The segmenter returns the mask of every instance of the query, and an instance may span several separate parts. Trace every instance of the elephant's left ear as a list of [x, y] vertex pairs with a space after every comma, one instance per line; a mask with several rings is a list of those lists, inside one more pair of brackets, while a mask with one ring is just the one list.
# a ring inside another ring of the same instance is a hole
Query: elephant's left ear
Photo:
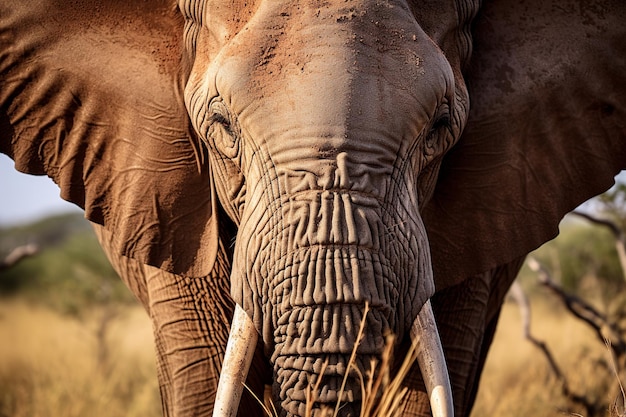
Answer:
[[426, 207], [424, 217], [431, 242], [436, 285], [441, 289], [470, 276], [509, 262], [533, 250], [558, 234], [558, 224], [564, 215], [586, 200], [610, 187], [616, 174], [626, 167], [626, 23], [626, 2], [619, 0], [594, 0], [578, 4], [556, 0], [529, 0], [521, 2], [493, 0], [485, 1], [475, 23], [473, 55], [466, 77], [470, 93], [471, 108], [468, 123], [459, 143], [445, 158], [432, 202]]
[[181, 96], [180, 77], [182, 22], [177, 18], [169, 1], [116, 0], [103, 2], [92, 0], [66, 1], [36, 0], [32, 1], [1, 1], [0, 6], [0, 151], [13, 158], [17, 169], [25, 173], [49, 175], [60, 187], [62, 197], [84, 208], [87, 219], [105, 226], [114, 236], [113, 246], [121, 254], [176, 273], [198, 276], [207, 275], [211, 270], [217, 248], [217, 222], [207, 166], [203, 164], [189, 130], [188, 120]]

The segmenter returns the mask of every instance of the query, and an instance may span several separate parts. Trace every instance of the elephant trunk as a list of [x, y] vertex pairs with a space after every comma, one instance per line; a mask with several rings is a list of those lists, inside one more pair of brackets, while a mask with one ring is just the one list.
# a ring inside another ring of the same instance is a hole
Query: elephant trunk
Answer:
[[[372, 361], [380, 361], [385, 348], [386, 336], [393, 333], [400, 338], [409, 331], [411, 324], [432, 292], [432, 278], [426, 238], [422, 223], [405, 212], [407, 206], [385, 202], [373, 195], [342, 190], [313, 190], [303, 192], [269, 205], [271, 209], [250, 211], [250, 217], [244, 218], [240, 227], [240, 236], [251, 237], [237, 242], [233, 266], [231, 294], [252, 320], [257, 331], [261, 336], [274, 368], [274, 399], [286, 415], [305, 415], [310, 398], [314, 400], [313, 408], [332, 407], [341, 402], [340, 415], [358, 415], [361, 402], [361, 378], [376, 377], [369, 374]], [[240, 368], [247, 354], [239, 355], [234, 369]], [[365, 328], [363, 339], [359, 341], [358, 332], [363, 320]], [[357, 350], [354, 363], [349, 363], [355, 345]], [[370, 313], [363, 314], [368, 304]], [[429, 342], [419, 344], [430, 348]], [[243, 343], [253, 347], [252, 341]], [[312, 390], [317, 384], [319, 392]], [[431, 339], [430, 334], [421, 340]]]
[[[339, 415], [357, 416], [361, 402], [361, 386], [359, 372], [364, 380], [372, 376], [367, 374], [371, 367], [371, 361], [378, 362], [385, 343], [382, 330], [386, 321], [382, 312], [374, 307], [364, 318], [364, 305], [340, 303], [342, 304], [320, 305], [293, 308], [280, 323], [275, 332], [276, 345], [272, 359], [275, 371], [274, 397], [279, 399], [281, 407], [289, 415], [305, 416], [307, 408], [334, 408], [341, 402]], [[358, 344], [358, 333], [362, 320], [367, 330], [362, 340]], [[349, 361], [356, 345], [356, 353], [353, 364]]]
[[[391, 284], [394, 280], [382, 278], [393, 274], [383, 271], [386, 260], [369, 245], [334, 241], [319, 245], [302, 247], [289, 256], [288, 267], [276, 276], [270, 287], [272, 326], [272, 362], [274, 366], [274, 397], [287, 415], [304, 416], [307, 408], [335, 407], [338, 401], [342, 403], [340, 415], [357, 415], [360, 403], [361, 387], [358, 371], [366, 378], [372, 360], [379, 361], [385, 346], [385, 336], [396, 329], [398, 320], [392, 307], [392, 300], [398, 300], [397, 287]], [[377, 216], [371, 212], [360, 212], [373, 223]], [[363, 339], [359, 341], [359, 329], [363, 321], [365, 330]], [[350, 358], [356, 345], [355, 363], [350, 364]], [[307, 404], [307, 392], [310, 400], [314, 400], [315, 404]], [[316, 384], [322, 388], [316, 393], [314, 388]], [[370, 311], [365, 315], [366, 303]]]

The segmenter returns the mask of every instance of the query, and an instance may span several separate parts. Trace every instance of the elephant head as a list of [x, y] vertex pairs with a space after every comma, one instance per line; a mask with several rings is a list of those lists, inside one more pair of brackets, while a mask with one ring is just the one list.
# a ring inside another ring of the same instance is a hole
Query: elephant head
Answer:
[[[359, 1], [348, 4], [327, 4], [288, 2], [247, 2], [237, 22], [231, 22], [232, 9], [221, 10], [217, 2], [204, 2], [204, 6], [216, 13], [206, 13], [192, 1], [179, 4], [185, 20], [190, 69], [184, 92], [185, 103], [195, 132], [207, 148], [212, 181], [221, 205], [238, 229], [231, 273], [231, 295], [252, 320], [274, 367], [275, 395], [290, 414], [304, 414], [306, 388], [316, 382], [325, 363], [324, 390], [317, 401], [322, 404], [336, 404], [361, 320], [366, 320], [366, 335], [358, 350], [357, 366], [365, 373], [371, 360], [381, 356], [388, 332], [403, 337], [434, 290], [429, 249], [420, 209], [432, 192], [441, 158], [458, 138], [467, 116], [467, 90], [441, 49], [421, 29], [407, 3]], [[359, 380], [350, 377], [344, 394], [353, 402], [358, 402]], [[366, 318], [363, 314], [366, 303], [371, 309]], [[255, 346], [244, 338], [243, 346]]]
[[[554, 235], [559, 218], [577, 204], [609, 187], [616, 172], [626, 166], [623, 117], [626, 104], [623, 73], [603, 64], [625, 54], [614, 19], [624, 15], [623, 5], [609, 1], [584, 13], [553, 7], [550, 1], [532, 1], [532, 7], [487, 1], [475, 22], [479, 2], [386, 0], [272, 1], [179, 0], [175, 8], [166, 2], [114, 1], [104, 5], [88, 0], [72, 3], [41, 0], [30, 4], [0, 4], [0, 150], [13, 158], [19, 171], [50, 175], [60, 185], [62, 197], [85, 208], [87, 218], [109, 231], [111, 252], [186, 277], [218, 276], [229, 281], [230, 293], [237, 306], [233, 347], [226, 355], [222, 379], [246, 374], [240, 365], [251, 360], [258, 335], [273, 369], [274, 397], [286, 415], [303, 415], [306, 389], [322, 378], [316, 406], [344, 401], [343, 414], [354, 415], [359, 406], [360, 384], [348, 364], [362, 320], [366, 334], [357, 349], [356, 367], [364, 373], [383, 352], [386, 334], [396, 334], [399, 347], [411, 336], [421, 347], [420, 365], [437, 414], [452, 415], [451, 394], [428, 299], [437, 291], [460, 283], [467, 278], [515, 260]], [[216, 396], [226, 398], [225, 413], [231, 413], [241, 392], [221, 384]], [[577, 48], [568, 49], [562, 34], [576, 26]], [[597, 80], [581, 84], [581, 77], [597, 70]]]

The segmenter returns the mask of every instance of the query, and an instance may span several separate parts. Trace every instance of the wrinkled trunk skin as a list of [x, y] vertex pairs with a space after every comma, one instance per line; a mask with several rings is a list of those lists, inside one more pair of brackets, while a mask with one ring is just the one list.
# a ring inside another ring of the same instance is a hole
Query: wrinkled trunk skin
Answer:
[[[233, 292], [261, 331], [274, 368], [274, 395], [287, 415], [304, 415], [307, 390], [313, 387], [325, 364], [321, 392], [317, 392], [317, 407], [327, 405], [333, 408], [339, 399], [339, 392], [351, 353], [355, 346], [366, 302], [371, 308], [366, 321], [365, 336], [358, 349], [356, 364], [360, 372], [367, 377], [371, 360], [380, 360], [387, 334], [403, 334], [433, 289], [427, 277], [430, 266], [422, 225], [411, 221], [388, 202], [383, 205], [374, 197], [347, 191], [306, 191], [295, 197], [275, 201], [255, 219], [249, 219], [242, 227], [262, 225], [263, 229], [239, 234], [254, 237], [243, 245], [240, 239], [235, 257], [247, 259], [251, 268], [246, 271], [233, 270]], [[357, 415], [361, 398], [360, 383], [355, 372], [351, 372], [342, 400], [353, 404], [342, 408], [341, 415]]]
[[[273, 355], [275, 378], [274, 397], [279, 399], [281, 407], [288, 413], [301, 416], [305, 414], [307, 389], [313, 391], [313, 386], [324, 369], [320, 391], [316, 393], [316, 407], [326, 407], [334, 409], [338, 401], [342, 383], [347, 372], [350, 354], [355, 342], [363, 312], [363, 306], [339, 304], [337, 305], [301, 307], [294, 308], [285, 315], [298, 317], [290, 318], [291, 322], [281, 323], [275, 333], [276, 349]], [[387, 324], [383, 313], [379, 309], [369, 313], [366, 325], [368, 329], [367, 336], [360, 345], [355, 365], [365, 377], [370, 367], [370, 361], [380, 361], [380, 353], [384, 345], [381, 330]], [[361, 396], [359, 380], [354, 370], [351, 370], [340, 401], [350, 403], [341, 409], [340, 415], [358, 415]], [[320, 337], [316, 339], [315, 332]]]

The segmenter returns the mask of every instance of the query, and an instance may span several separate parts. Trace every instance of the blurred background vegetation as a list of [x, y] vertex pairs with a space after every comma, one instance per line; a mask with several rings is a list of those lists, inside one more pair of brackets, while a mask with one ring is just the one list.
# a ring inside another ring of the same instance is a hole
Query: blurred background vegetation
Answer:
[[[567, 215], [560, 225], [560, 232], [558, 237], [542, 246], [530, 255], [552, 272], [553, 279], [567, 291], [575, 295], [588, 298], [601, 309], [607, 308], [612, 303], [621, 299], [626, 288], [626, 279], [619, 259], [616, 243], [624, 243], [626, 231], [626, 183], [618, 182], [612, 189], [584, 204], [572, 214]], [[545, 292], [536, 286], [536, 274], [525, 265], [517, 279], [527, 290], [536, 295]], [[586, 216], [592, 217], [596, 221], [590, 221]], [[584, 217], [575, 213], [583, 213]]]
[[562, 415], [588, 417], [603, 416], [626, 417], [626, 397], [623, 386], [626, 379], [626, 236], [626, 183], [618, 182], [611, 190], [585, 203], [561, 222], [559, 236], [530, 254], [507, 300], [504, 304], [495, 339], [488, 357], [473, 415], [549, 416]]
[[0, 273], [0, 297], [20, 296], [34, 303], [45, 305], [59, 312], [79, 317], [88, 309], [96, 305], [117, 304], [133, 304], [135, 300], [109, 263], [96, 238], [88, 222], [79, 214], [66, 214], [43, 219], [34, 223], [10, 228], [0, 228], [0, 260], [16, 247], [27, 245], [35, 245], [38, 249], [38, 254], [26, 258], [12, 267]]
[[[573, 215], [568, 215], [561, 223], [559, 236], [531, 254], [551, 271], [556, 281], [562, 285], [565, 290], [581, 296], [590, 296], [603, 304], [612, 300], [616, 297], [626, 288], [626, 284], [617, 255], [613, 236], [609, 230], [599, 226]], [[535, 295], [544, 292], [536, 285], [536, 274], [525, 264], [520, 273], [518, 279], [526, 289]]]
[[[36, 244], [37, 253], [0, 272], [0, 417], [99, 416], [161, 416], [151, 325], [148, 317], [110, 266], [89, 224], [78, 214], [68, 214], [45, 219], [28, 225], [0, 228], [0, 262], [16, 247]], [[559, 385], [543, 357], [523, 338], [518, 306], [507, 300], [486, 368], [473, 416], [549, 416], [580, 412], [561, 396]], [[560, 236], [532, 253], [553, 275], [554, 279], [568, 291], [587, 300], [599, 310], [607, 314], [623, 313], [626, 284], [615, 248], [615, 237], [607, 227], [599, 226], [577, 216], [570, 215], [562, 222]], [[608, 405], [616, 398], [606, 387], [617, 387], [617, 378], [597, 371], [599, 361], [609, 362], [606, 347], [599, 344], [590, 330], [573, 319], [551, 293], [537, 283], [536, 273], [525, 266], [518, 280], [530, 297], [534, 315], [533, 330], [549, 344], [574, 389], [601, 397]], [[583, 206], [582, 210], [615, 222], [622, 231], [626, 230], [626, 185], [619, 184], [608, 193]]]
[[0, 262], [17, 247], [37, 247], [37, 253], [24, 258], [9, 268], [0, 269], [0, 417], [162, 416], [151, 325], [147, 315], [111, 267], [88, 222], [79, 214], [66, 214], [15, 227], [0, 228]]

